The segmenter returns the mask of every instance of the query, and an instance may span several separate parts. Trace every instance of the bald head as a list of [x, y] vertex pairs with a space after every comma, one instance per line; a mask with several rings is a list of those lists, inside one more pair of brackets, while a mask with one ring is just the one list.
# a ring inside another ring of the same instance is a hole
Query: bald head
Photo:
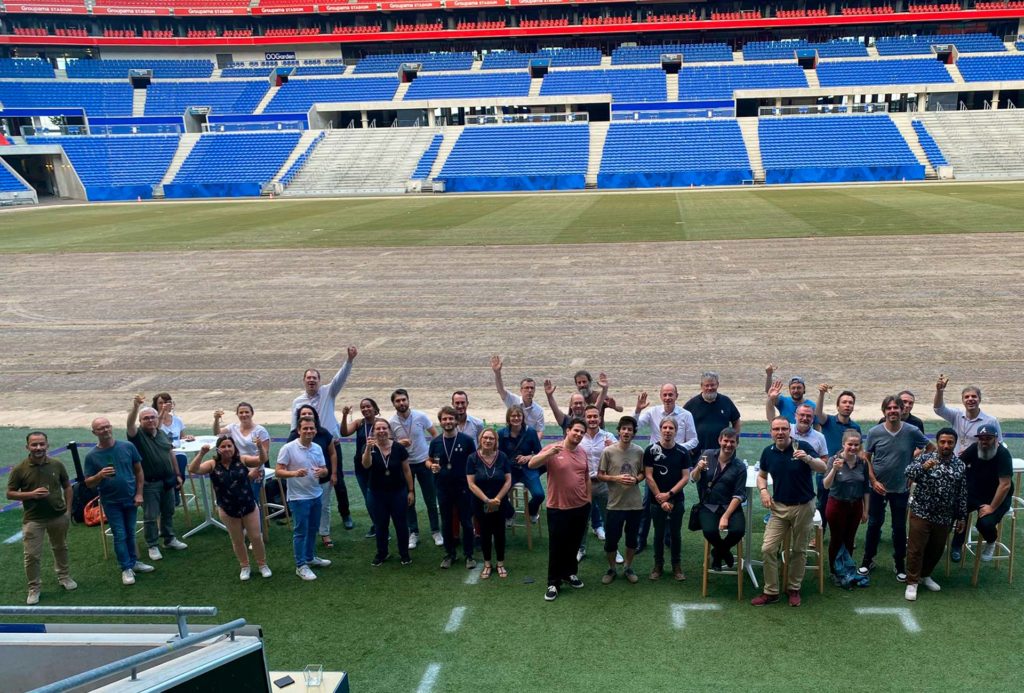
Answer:
[[673, 410], [675, 406], [678, 396], [678, 390], [674, 383], [665, 383], [660, 390], [660, 398], [665, 408], [666, 412]]
[[100, 447], [109, 447], [113, 441], [113, 429], [109, 420], [105, 417], [97, 417], [91, 423], [91, 430], [93, 434], [97, 438]]

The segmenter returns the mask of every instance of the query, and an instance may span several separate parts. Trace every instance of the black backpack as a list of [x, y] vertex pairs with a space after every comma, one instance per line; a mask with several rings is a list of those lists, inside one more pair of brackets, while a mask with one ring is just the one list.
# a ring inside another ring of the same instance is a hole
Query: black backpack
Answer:
[[77, 443], [71, 440], [67, 446], [72, 456], [76, 472], [76, 478], [73, 488], [71, 511], [72, 520], [77, 524], [84, 524], [84, 511], [87, 504], [99, 495], [98, 489], [88, 487], [85, 483], [85, 477], [79, 454]]

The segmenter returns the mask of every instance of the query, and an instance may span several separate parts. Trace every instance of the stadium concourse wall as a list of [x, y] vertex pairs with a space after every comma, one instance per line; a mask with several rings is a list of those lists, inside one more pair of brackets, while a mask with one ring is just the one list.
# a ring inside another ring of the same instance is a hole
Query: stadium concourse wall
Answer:
[[447, 178], [445, 182], [445, 190], [451, 192], [527, 192], [551, 190], [564, 190], [585, 189], [585, 176], [576, 174], [559, 175], [490, 176], [463, 176]]

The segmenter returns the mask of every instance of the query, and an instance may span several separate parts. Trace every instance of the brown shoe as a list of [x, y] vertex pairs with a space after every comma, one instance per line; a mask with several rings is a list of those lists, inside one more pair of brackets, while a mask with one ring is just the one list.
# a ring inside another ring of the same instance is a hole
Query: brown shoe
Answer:
[[655, 566], [651, 571], [649, 575], [649, 579], [653, 581], [659, 580], [662, 576], [663, 572], [663, 566]]
[[675, 565], [677, 566], [673, 566], [673, 576], [676, 581], [685, 581], [686, 577], [680, 565]]
[[787, 590], [789, 605], [792, 607], [799, 607], [801, 604], [801, 596], [799, 590]]
[[763, 593], [751, 599], [751, 605], [756, 606], [762, 606], [777, 603], [780, 599], [778, 594], [771, 595]]

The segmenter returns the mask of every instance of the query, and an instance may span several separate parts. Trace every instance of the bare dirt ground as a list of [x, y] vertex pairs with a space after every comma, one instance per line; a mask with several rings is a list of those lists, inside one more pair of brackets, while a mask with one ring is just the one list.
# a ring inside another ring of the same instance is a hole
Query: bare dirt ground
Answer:
[[979, 235], [557, 246], [106, 254], [7, 255], [0, 276], [0, 424], [48, 426], [84, 425], [98, 413], [122, 416], [133, 393], [172, 392], [185, 422], [205, 429], [213, 409], [251, 401], [262, 423], [284, 422], [306, 366], [319, 367], [328, 379], [344, 360], [345, 345], [356, 344], [361, 352], [338, 406], [372, 395], [384, 406], [393, 387], [408, 387], [415, 407], [432, 413], [459, 387], [471, 393], [471, 411], [494, 421], [503, 416], [488, 363], [490, 353], [506, 356], [505, 383], [514, 391], [521, 376], [555, 380], [564, 403], [576, 368], [608, 372], [614, 394], [630, 409], [642, 388], [655, 399], [660, 382], [678, 382], [682, 400], [697, 392], [701, 370], [720, 371], [723, 392], [733, 397], [746, 417], [762, 418], [764, 365], [774, 361], [784, 378], [800, 373], [812, 384], [824, 380], [857, 390], [861, 418], [869, 418], [885, 393], [908, 386], [918, 394], [917, 414], [928, 414], [936, 375], [950, 375], [950, 403], [958, 403], [960, 386], [975, 382], [984, 389], [984, 409], [1000, 417], [1024, 418], [1020, 379], [1024, 358], [1024, 322], [1019, 318], [1024, 270], [1024, 234]]

